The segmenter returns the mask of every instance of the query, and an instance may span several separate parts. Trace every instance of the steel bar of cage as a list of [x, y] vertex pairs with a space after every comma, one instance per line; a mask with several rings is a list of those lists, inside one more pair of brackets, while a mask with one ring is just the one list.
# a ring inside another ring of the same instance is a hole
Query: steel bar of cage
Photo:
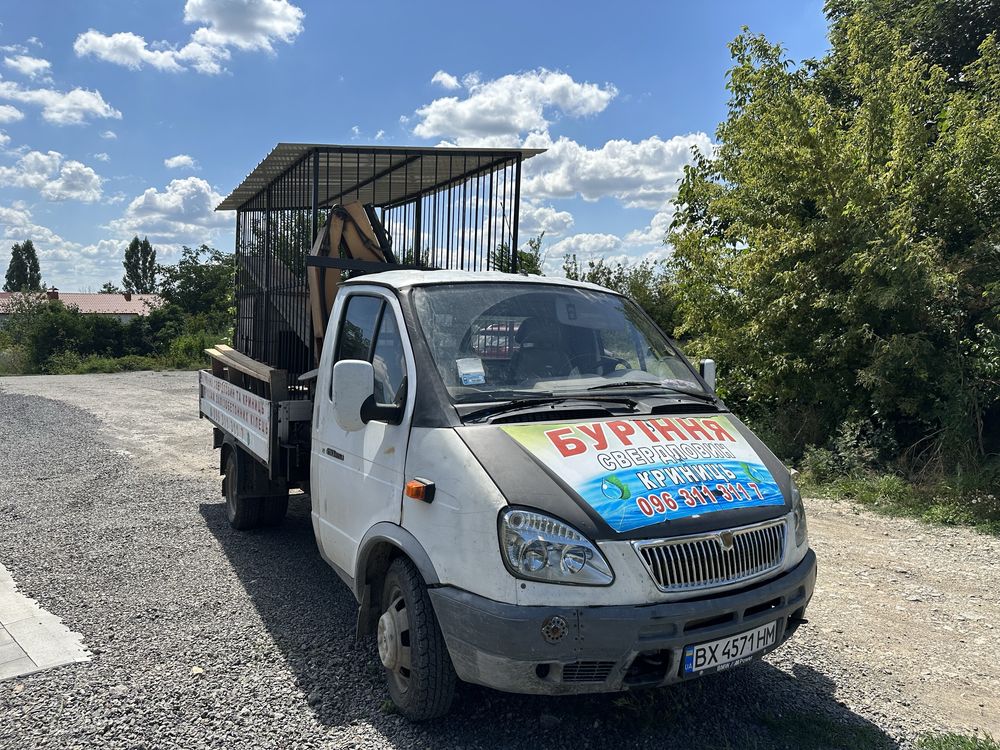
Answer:
[[514, 181], [514, 187], [515, 193], [513, 203], [513, 216], [511, 228], [512, 233], [511, 250], [512, 263], [511, 264], [511, 273], [518, 273], [518, 236], [520, 188], [522, 160], [519, 154], [516, 161], [516, 173]]

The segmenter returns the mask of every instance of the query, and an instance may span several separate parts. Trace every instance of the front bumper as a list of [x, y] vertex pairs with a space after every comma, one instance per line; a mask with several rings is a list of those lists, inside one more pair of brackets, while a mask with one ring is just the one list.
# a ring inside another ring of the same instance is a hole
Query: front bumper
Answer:
[[810, 549], [801, 563], [779, 577], [734, 593], [703, 596], [693, 600], [649, 605], [580, 607], [529, 607], [497, 602], [451, 587], [434, 588], [429, 592], [455, 668], [460, 679], [509, 692], [540, 694], [561, 694], [620, 691], [635, 687], [660, 685], [687, 679], [682, 674], [682, 653], [685, 646], [715, 640], [778, 620], [778, 636], [773, 646], [759, 655], [774, 649], [793, 633], [815, 588], [816, 556]]

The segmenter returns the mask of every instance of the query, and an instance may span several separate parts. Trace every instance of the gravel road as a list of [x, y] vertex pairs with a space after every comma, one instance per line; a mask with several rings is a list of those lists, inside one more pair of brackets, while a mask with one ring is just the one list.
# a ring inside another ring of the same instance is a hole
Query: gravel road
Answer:
[[0, 683], [0, 747], [277, 747], [546, 747], [797, 747], [805, 732], [825, 730], [844, 747], [909, 747], [922, 732], [984, 730], [1000, 735], [1000, 540], [963, 530], [943, 529], [861, 513], [848, 504], [807, 500], [811, 537], [820, 561], [820, 577], [807, 623], [792, 641], [763, 661], [718, 677], [627, 697], [539, 698], [507, 695], [469, 686], [462, 690], [450, 716], [433, 724], [414, 726], [389, 711], [374, 645], [353, 640], [355, 604], [349, 592], [321, 560], [312, 539], [307, 497], [296, 496], [282, 528], [239, 534], [225, 522], [209, 425], [198, 421], [194, 373], [131, 374], [0, 379], [0, 559], [24, 591], [82, 635], [94, 659]]

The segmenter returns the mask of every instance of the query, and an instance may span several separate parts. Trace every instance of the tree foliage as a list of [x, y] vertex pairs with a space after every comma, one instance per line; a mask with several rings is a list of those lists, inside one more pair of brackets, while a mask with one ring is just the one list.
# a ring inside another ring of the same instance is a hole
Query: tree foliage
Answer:
[[123, 264], [125, 271], [122, 281], [125, 292], [141, 294], [149, 294], [156, 291], [156, 277], [157, 273], [156, 252], [145, 236], [141, 241], [136, 235], [130, 242], [125, 252]]
[[202, 244], [197, 248], [183, 247], [180, 259], [176, 265], [157, 267], [161, 279], [159, 294], [166, 304], [164, 313], [173, 314], [189, 331], [200, 330], [215, 332], [226, 331], [232, 327], [235, 313], [234, 290], [235, 256]]
[[887, 1], [830, 3], [832, 50], [824, 59], [795, 66], [778, 46], [745, 31], [732, 44], [728, 118], [718, 127], [716, 152], [698, 156], [681, 183], [670, 241], [676, 249], [670, 266], [677, 279], [679, 333], [696, 340], [695, 350], [711, 353], [724, 364], [726, 393], [787, 456], [797, 455], [808, 445], [851, 446], [873, 462], [901, 462], [906, 469], [949, 469], [981, 461], [1000, 446], [1000, 84], [1000, 45], [995, 34], [987, 35], [956, 76], [944, 66], [959, 60], [915, 44], [907, 18], [944, 19], [947, 3], [923, 0], [900, 18], [883, 11], [905, 5]]
[[[524, 275], [544, 275], [543, 266], [545, 257], [541, 247], [545, 232], [528, 239], [525, 247], [517, 250], [517, 273]], [[501, 243], [489, 253], [489, 268], [497, 270], [511, 269], [513, 259], [511, 253], [509, 243]]]
[[644, 260], [634, 264], [608, 261], [604, 259], [590, 260], [584, 266], [573, 253], [564, 257], [563, 273], [568, 279], [592, 283], [611, 289], [636, 301], [643, 309], [668, 335], [672, 335], [676, 326], [677, 299], [675, 286], [665, 261]]
[[36, 250], [31, 239], [27, 239], [22, 242], [13, 244], [11, 248], [11, 257], [5, 277], [4, 291], [13, 292], [29, 292], [40, 291], [42, 287], [40, 268]]

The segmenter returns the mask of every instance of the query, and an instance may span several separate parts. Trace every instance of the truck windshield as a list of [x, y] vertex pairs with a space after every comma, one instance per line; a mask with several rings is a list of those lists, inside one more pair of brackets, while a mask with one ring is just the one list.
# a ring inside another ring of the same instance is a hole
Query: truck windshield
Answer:
[[437, 368], [454, 402], [466, 403], [581, 393], [640, 389], [706, 393], [687, 363], [640, 309], [630, 301], [610, 293], [565, 286], [530, 283], [465, 283], [419, 287], [413, 291], [417, 316]]

